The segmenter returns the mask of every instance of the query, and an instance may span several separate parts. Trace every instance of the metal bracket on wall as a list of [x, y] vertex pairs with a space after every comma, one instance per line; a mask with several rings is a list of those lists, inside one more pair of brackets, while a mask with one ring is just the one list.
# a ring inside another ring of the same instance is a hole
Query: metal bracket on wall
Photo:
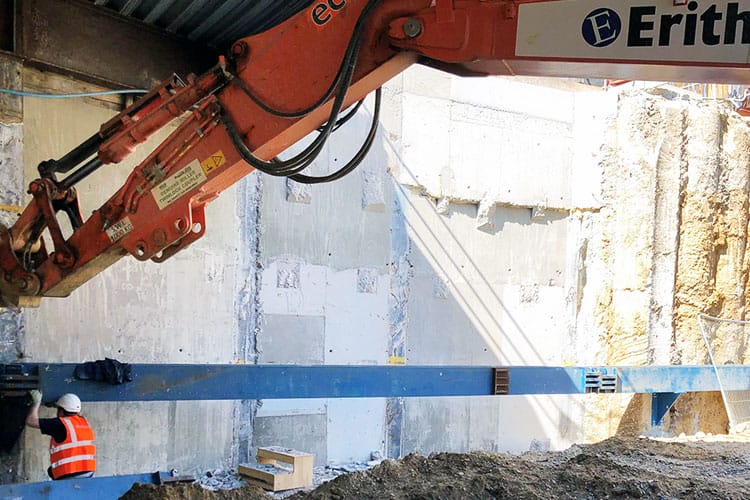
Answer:
[[494, 386], [493, 395], [508, 395], [510, 391], [510, 370], [507, 368], [493, 368], [493, 376]]
[[30, 390], [39, 389], [39, 376], [38, 367], [34, 366], [15, 364], [0, 364], [0, 397], [17, 397], [26, 396]]
[[617, 368], [611, 367], [605, 368], [590, 368], [586, 370], [584, 383], [585, 393], [616, 393], [618, 388]]
[[663, 418], [681, 394], [681, 393], [666, 392], [666, 393], [662, 392], [660, 393], [652, 393], [652, 399], [651, 422], [652, 427], [661, 425]]

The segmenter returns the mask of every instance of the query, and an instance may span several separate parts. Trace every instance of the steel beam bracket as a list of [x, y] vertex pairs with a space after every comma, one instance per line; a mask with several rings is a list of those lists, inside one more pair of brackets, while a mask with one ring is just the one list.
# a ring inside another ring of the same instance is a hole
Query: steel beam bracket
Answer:
[[614, 393], [618, 391], [618, 381], [617, 368], [613, 367], [601, 367], [597, 368], [587, 368], [584, 375], [584, 393]]
[[28, 366], [17, 364], [0, 364], [0, 397], [15, 397], [24, 396], [31, 390], [39, 389], [40, 385], [38, 367], [34, 366]]
[[25, 426], [25, 422], [31, 402], [28, 393], [31, 389], [39, 389], [40, 383], [37, 367], [30, 367], [18, 364], [0, 364], [0, 452], [10, 452], [15, 446]]
[[660, 392], [658, 393], [652, 393], [652, 400], [651, 423], [652, 427], [660, 426], [663, 418], [669, 410], [674, 404], [681, 393], [669, 392]]
[[510, 391], [510, 372], [509, 368], [493, 368], [493, 395], [508, 395]]

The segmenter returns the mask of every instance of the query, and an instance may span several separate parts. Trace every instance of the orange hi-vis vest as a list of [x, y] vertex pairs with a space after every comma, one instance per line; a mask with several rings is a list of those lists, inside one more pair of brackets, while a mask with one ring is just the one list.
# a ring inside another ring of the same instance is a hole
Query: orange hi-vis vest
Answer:
[[57, 479], [65, 475], [85, 472], [94, 472], [96, 468], [96, 448], [94, 442], [94, 432], [84, 417], [77, 415], [66, 417], [59, 417], [67, 429], [67, 436], [65, 441], [58, 443], [51, 437], [49, 446], [52, 478]]

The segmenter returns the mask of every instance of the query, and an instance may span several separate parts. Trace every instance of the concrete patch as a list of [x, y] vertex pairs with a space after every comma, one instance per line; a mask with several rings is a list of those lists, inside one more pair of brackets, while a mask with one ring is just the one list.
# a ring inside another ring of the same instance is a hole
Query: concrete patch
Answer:
[[257, 339], [259, 354], [259, 362], [263, 364], [275, 363], [280, 364], [322, 364], [324, 360], [324, 351], [325, 319], [321, 316], [305, 316], [270, 314], [264, 315], [265, 325], [262, 332]]
[[255, 421], [254, 438], [253, 447], [280, 446], [310, 453], [315, 455], [314, 464], [318, 466], [326, 464], [328, 459], [326, 447], [327, 433], [327, 415], [294, 415], [290, 416], [266, 417], [257, 417]]

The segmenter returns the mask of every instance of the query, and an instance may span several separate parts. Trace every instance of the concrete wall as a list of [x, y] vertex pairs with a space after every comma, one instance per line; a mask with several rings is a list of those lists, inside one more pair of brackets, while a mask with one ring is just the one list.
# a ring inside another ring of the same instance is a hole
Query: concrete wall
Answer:
[[[600, 194], [598, 152], [605, 117], [613, 110], [614, 97], [587, 86], [559, 81], [504, 79], [462, 79], [417, 67], [393, 82], [389, 96], [401, 114], [383, 119], [391, 134], [389, 166], [399, 184], [398, 190], [409, 239], [408, 322], [405, 334], [406, 356], [408, 364], [487, 365], [558, 365], [590, 362], [590, 350], [581, 345], [571, 312], [579, 292], [579, 214], [598, 211]], [[522, 451], [531, 448], [561, 448], [583, 437], [582, 397], [513, 397], [500, 399], [486, 398], [414, 399], [406, 400], [402, 453], [479, 449]]]
[[[389, 321], [392, 186], [386, 174], [386, 156], [380, 139], [360, 168], [338, 182], [303, 187], [283, 179], [263, 178], [260, 226], [259, 264], [262, 268], [259, 290], [259, 311], [262, 326], [257, 336], [258, 362], [264, 363], [333, 364], [361, 365], [384, 364], [388, 361]], [[265, 401], [257, 413], [254, 442], [256, 446], [276, 444], [314, 452], [316, 463], [369, 459], [371, 452], [384, 450], [385, 401], [381, 399], [338, 400]], [[345, 134], [338, 134], [311, 168], [312, 174], [318, 175], [344, 165], [357, 150], [369, 127], [370, 118], [364, 113], [347, 123]], [[356, 431], [357, 440], [350, 439]]]
[[[22, 98], [13, 96], [5, 95], [0, 98], [0, 177], [2, 181], [0, 185], [0, 224], [8, 228], [16, 219], [22, 198], [23, 188], [22, 147], [23, 141], [22, 110]], [[6, 308], [0, 308], [0, 363], [12, 362], [24, 355], [24, 326], [23, 315], [18, 311]], [[0, 483], [17, 481], [21, 467], [20, 458], [20, 448], [18, 444], [2, 444], [13, 448], [0, 453]], [[5, 57], [0, 57], [0, 87], [17, 87], [21, 79], [21, 65], [19, 61]], [[7, 432], [10, 427], [10, 423], [6, 421], [4, 425]]]
[[[579, 214], [599, 210], [600, 172], [597, 160], [605, 116], [614, 111], [615, 97], [579, 84], [536, 80], [462, 79], [417, 66], [387, 85], [383, 132], [359, 171], [334, 184], [306, 188], [263, 177], [259, 248], [260, 276], [258, 314], [262, 318], [257, 337], [260, 363], [320, 363], [353, 364], [398, 362], [453, 365], [570, 364], [595, 358], [584, 347], [587, 341], [597, 350], [599, 342], [578, 339], [572, 305], [580, 289]], [[315, 451], [317, 461], [367, 460], [372, 450], [396, 456], [415, 451], [484, 449], [521, 451], [531, 448], [559, 448], [583, 438], [584, 410], [582, 398], [558, 397], [479, 398], [334, 401], [265, 401], [256, 414], [255, 445], [281, 444]], [[314, 170], [321, 172], [340, 164], [357, 148], [368, 121], [364, 116], [340, 137], [335, 137]]]
[[[461, 79], [417, 66], [387, 85], [383, 126], [368, 158], [354, 173], [336, 183], [305, 187], [283, 179], [252, 175], [208, 206], [206, 237], [162, 266], [125, 258], [64, 300], [46, 300], [38, 310], [26, 310], [23, 350], [31, 361], [76, 362], [112, 357], [125, 362], [356, 364], [534, 365], [663, 363], [701, 359], [697, 339], [680, 331], [704, 305], [735, 304], [744, 296], [745, 276], [744, 252], [720, 250], [746, 242], [741, 211], [721, 211], [727, 237], [705, 251], [676, 256], [702, 232], [685, 233], [690, 212], [679, 213], [686, 179], [736, 179], [717, 192], [743, 194], [744, 126], [716, 107], [685, 122], [696, 105], [653, 96], [644, 101], [569, 82], [528, 79]], [[605, 437], [624, 429], [642, 430], [649, 412], [638, 398], [589, 396], [515, 397], [499, 398], [368, 399], [198, 403], [90, 404], [84, 411], [96, 425], [100, 446], [100, 475], [162, 469], [203, 470], [247, 460], [256, 446], [279, 445], [314, 452], [317, 464], [368, 459], [374, 450], [391, 456], [434, 451], [560, 449], [572, 443]], [[29, 181], [39, 160], [61, 156], [116, 112], [110, 106], [90, 101], [25, 101], [23, 165]], [[343, 165], [358, 148], [370, 121], [364, 113], [337, 134], [311, 170], [316, 175]], [[703, 262], [721, 262], [717, 291], [689, 312], [673, 297], [690, 282], [690, 269]], [[80, 184], [84, 214], [98, 206], [125, 178], [133, 163], [109, 168]], [[25, 478], [42, 479], [46, 465], [45, 442], [28, 430], [22, 444]], [[713, 165], [726, 154], [738, 175], [703, 175], [697, 165]], [[704, 122], [731, 124], [731, 133], [694, 132]], [[714, 210], [733, 198], [716, 197], [707, 202]], [[739, 308], [708, 310], [741, 315]], [[62, 84], [50, 78], [50, 89]]]

